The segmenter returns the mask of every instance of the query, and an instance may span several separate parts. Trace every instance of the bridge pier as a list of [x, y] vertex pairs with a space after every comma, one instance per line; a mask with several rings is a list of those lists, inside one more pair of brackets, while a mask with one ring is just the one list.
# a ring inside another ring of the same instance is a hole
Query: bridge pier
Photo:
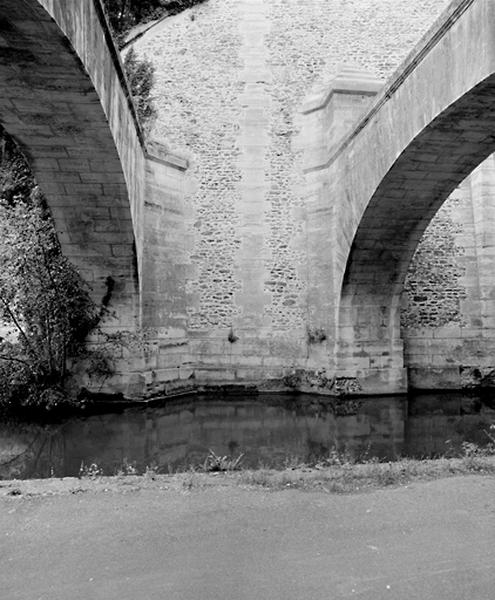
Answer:
[[401, 338], [400, 323], [400, 289], [391, 294], [374, 294], [369, 290], [348, 288], [343, 291], [339, 311], [339, 323], [337, 331], [336, 358], [336, 376], [350, 379], [355, 378], [359, 385], [359, 394], [385, 394], [402, 393], [407, 391], [407, 370], [404, 364], [404, 345]]
[[[407, 390], [407, 382], [399, 320], [400, 290], [393, 294], [390, 286], [385, 286], [381, 294], [376, 289], [381, 283], [374, 275], [366, 285], [346, 286], [341, 294], [343, 272], [346, 264], [346, 249], [338, 244], [340, 230], [349, 228], [349, 219], [358, 222], [361, 215], [350, 205], [345, 213], [341, 211], [338, 197], [341, 180], [346, 177], [359, 177], [359, 173], [350, 173], [348, 164], [329, 177], [325, 163], [338, 149], [343, 138], [352, 128], [383, 86], [383, 82], [357, 67], [345, 65], [336, 78], [315, 90], [307, 98], [303, 107], [303, 144], [307, 186], [306, 207], [308, 247], [308, 275], [309, 281], [308, 306], [312, 325], [322, 327], [327, 333], [327, 355], [319, 365], [338, 378], [357, 382], [353, 388], [363, 394], [401, 393]], [[390, 265], [384, 263], [384, 282], [388, 279], [387, 267], [396, 268], [392, 261]]]

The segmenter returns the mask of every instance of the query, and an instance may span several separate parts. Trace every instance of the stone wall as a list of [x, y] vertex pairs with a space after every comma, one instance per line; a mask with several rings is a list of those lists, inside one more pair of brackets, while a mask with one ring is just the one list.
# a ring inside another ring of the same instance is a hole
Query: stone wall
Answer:
[[[495, 160], [492, 156], [475, 170], [444, 205], [426, 232], [411, 265], [411, 270], [406, 283], [402, 319], [405, 348], [405, 361], [409, 368], [410, 385], [419, 388], [452, 388], [493, 385], [495, 369], [495, 334], [493, 317], [495, 309], [493, 294], [494, 246], [493, 230], [495, 206]], [[426, 269], [423, 255], [427, 256]]]
[[168, 19], [137, 43], [137, 49], [147, 54], [157, 68], [155, 91], [159, 116], [155, 131], [159, 138], [167, 140], [171, 148], [188, 149], [194, 156], [192, 171], [197, 182], [194, 198], [195, 218], [191, 228], [196, 241], [190, 257], [196, 273], [188, 279], [189, 305], [189, 325], [192, 330], [228, 327], [237, 311], [234, 302], [234, 294], [239, 287], [233, 272], [234, 256], [239, 247], [239, 219], [235, 207], [239, 197], [237, 189], [240, 177], [237, 159], [239, 153], [238, 138], [240, 110], [238, 99], [243, 87], [236, 77], [242, 68], [239, 56], [240, 39], [236, 19], [236, 3], [217, 3], [213, 2]]
[[[470, 195], [455, 193], [440, 209], [425, 233], [411, 262], [404, 289], [404, 303], [401, 313], [401, 325], [404, 331], [420, 328], [434, 328], [453, 323], [463, 323], [464, 319], [461, 310], [461, 303], [466, 297], [466, 291], [461, 281], [466, 270], [463, 259], [467, 250], [462, 238], [467, 235], [466, 230], [469, 225], [469, 215], [465, 213], [471, 210]], [[468, 221], [466, 227], [466, 216]]]
[[304, 3], [294, 0], [248, 1], [212, 0], [161, 23], [135, 43], [136, 50], [154, 61], [157, 71], [155, 93], [159, 114], [155, 132], [173, 148], [187, 148], [193, 158], [196, 188], [189, 198], [194, 212], [191, 230], [193, 244], [189, 251], [190, 271], [186, 278], [188, 326], [193, 365], [199, 380], [218, 381], [280, 380], [291, 369], [327, 360], [311, 335], [314, 324], [307, 306], [308, 265], [306, 261], [307, 232], [305, 225], [302, 160], [297, 138], [301, 127], [300, 109], [306, 94], [334, 77], [342, 63], [356, 63], [380, 78], [389, 76], [446, 4], [446, 0], [384, 0], [378, 3], [371, 0], [314, 0]]

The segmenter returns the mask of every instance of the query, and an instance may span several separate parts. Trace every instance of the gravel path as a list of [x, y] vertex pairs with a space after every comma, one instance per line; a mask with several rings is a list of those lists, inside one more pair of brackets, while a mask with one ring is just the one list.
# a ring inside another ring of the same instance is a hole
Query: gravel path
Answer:
[[22, 494], [12, 496], [15, 484], [3, 482], [0, 491], [0, 575], [2, 600], [324, 600], [356, 599], [493, 600], [495, 590], [495, 477], [465, 476], [349, 495], [340, 495], [294, 490], [272, 491], [223, 483], [191, 488], [174, 478], [111, 480], [83, 484], [76, 480], [19, 483]]

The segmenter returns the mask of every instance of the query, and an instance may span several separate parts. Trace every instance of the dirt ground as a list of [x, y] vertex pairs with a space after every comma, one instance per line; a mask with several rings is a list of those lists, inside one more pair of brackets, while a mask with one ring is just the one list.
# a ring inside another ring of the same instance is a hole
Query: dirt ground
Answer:
[[491, 476], [462, 476], [352, 494], [330, 494], [323, 491], [284, 490], [270, 491], [260, 487], [238, 485], [221, 475], [198, 480], [182, 477], [74, 479], [0, 483], [0, 597], [4, 600], [331, 600], [351, 598], [371, 600], [395, 599], [414, 600], [493, 600], [495, 594], [495, 478]]

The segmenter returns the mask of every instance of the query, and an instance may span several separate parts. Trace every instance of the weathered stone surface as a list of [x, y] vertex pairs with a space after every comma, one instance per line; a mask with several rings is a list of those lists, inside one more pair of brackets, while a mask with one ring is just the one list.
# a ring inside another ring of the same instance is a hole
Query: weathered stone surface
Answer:
[[[198, 6], [151, 29], [134, 47], [153, 61], [157, 69], [156, 100], [162, 115], [157, 124], [157, 132], [176, 147], [188, 147], [194, 155], [194, 171], [199, 183], [189, 199], [196, 215], [192, 222], [194, 249], [189, 253], [194, 274], [187, 280], [191, 360], [199, 365], [205, 361], [239, 373], [253, 373], [250, 363], [253, 352], [263, 358], [258, 376], [268, 378], [271, 363], [288, 372], [291, 368], [332, 369], [334, 330], [326, 324], [334, 303], [330, 295], [319, 305], [317, 287], [333, 276], [328, 258], [330, 232], [325, 202], [320, 207], [322, 211], [308, 217], [303, 183], [299, 110], [305, 96], [319, 81], [319, 89], [327, 89], [327, 80], [338, 73], [340, 62], [359, 63], [372, 71], [373, 77], [363, 76], [376, 92], [376, 76], [388, 75], [446, 2], [433, 0], [420, 4], [385, 0], [378, 5], [366, 0], [347, 2], [314, 0], [303, 4], [295, 0], [271, 0], [267, 2], [232, 2], [217, 0]], [[307, 327], [327, 328], [327, 343], [307, 344]], [[230, 345], [227, 340], [231, 326], [238, 341]], [[315, 237], [321, 233], [321, 242], [315, 245]]]
[[[30, 161], [33, 171], [53, 210], [57, 230], [65, 252], [88, 276], [98, 299], [106, 295], [106, 278], [110, 277], [116, 282], [112, 304], [119, 312], [119, 326], [133, 327], [135, 318], [132, 308], [133, 282], [138, 275], [134, 268], [134, 238], [133, 219], [138, 211], [138, 190], [129, 197], [125, 179], [135, 182], [135, 166], [123, 162], [124, 155], [130, 158], [140, 148], [137, 130], [126, 89], [119, 84], [119, 72], [115, 65], [115, 51], [105, 38], [105, 26], [94, 2], [72, 2], [68, 3], [2, 0], [1, 55], [9, 58], [1, 63], [0, 80], [10, 102], [1, 104], [0, 117], [4, 126], [20, 145]], [[113, 210], [116, 218], [111, 219], [109, 207]]]
[[[337, 333], [342, 329], [335, 370], [348, 373], [350, 369], [361, 374], [362, 389], [376, 389], [376, 383], [367, 386], [366, 379], [372, 375], [353, 357], [357, 349], [369, 358], [386, 353], [397, 359], [389, 369], [381, 368], [382, 391], [400, 391], [405, 382], [399, 319], [401, 294], [408, 266], [423, 232], [440, 206], [468, 174], [495, 149], [494, 137], [489, 133], [495, 122], [493, 95], [495, 88], [495, 39], [490, 23], [495, 17], [495, 5], [481, 0], [454, 1], [389, 82], [351, 132], [323, 164], [312, 166], [307, 186], [312, 190], [308, 201], [317, 219], [326, 203], [326, 224], [318, 229], [313, 253], [319, 255], [323, 236], [331, 235], [333, 242], [326, 264], [330, 278], [318, 278], [315, 294], [316, 303], [327, 313], [329, 331], [333, 320]], [[328, 298], [332, 298], [336, 306], [328, 307]]]
[[[0, 0], [4, 20], [0, 33], [0, 81], [9, 93], [0, 98], [0, 120], [26, 150], [53, 212], [62, 245], [101, 299], [112, 277], [115, 319], [107, 328], [145, 331], [138, 349], [125, 348], [118, 354], [123, 377], [109, 388], [136, 397], [225, 382], [276, 388], [296, 371], [300, 388], [323, 389], [340, 378], [366, 393], [405, 390], [407, 366], [413, 381], [454, 382], [463, 368], [490, 368], [495, 332], [493, 280], [493, 165], [486, 163], [454, 194], [428, 235], [436, 253], [425, 276], [418, 264], [410, 270], [408, 307], [401, 295], [410, 260], [426, 227], [441, 204], [471, 170], [493, 150], [494, 41], [489, 24], [495, 9], [488, 0], [455, 0], [374, 101], [379, 77], [387, 76], [446, 1], [366, 0], [329, 0], [211, 1], [164, 22], [136, 43], [158, 66], [157, 100], [161, 112], [156, 132], [167, 140], [144, 145], [121, 68], [98, 1]], [[170, 151], [173, 146], [188, 148], [194, 167]], [[343, 69], [337, 65], [348, 62], [364, 66]], [[427, 279], [442, 269], [443, 278]], [[307, 332], [324, 332], [317, 340]]]
[[[185, 326], [180, 316], [185, 304], [183, 272], [180, 285], [172, 286], [173, 273], [185, 264], [178, 250], [177, 236], [184, 224], [182, 200], [186, 178], [187, 160], [171, 154], [156, 142], [145, 144], [120, 61], [99, 0], [57, 2], [53, 0], [1, 0], [0, 49], [0, 81], [7, 97], [0, 102], [0, 118], [8, 133], [16, 139], [29, 160], [35, 176], [48, 201], [64, 253], [74, 262], [90, 285], [97, 302], [105, 296], [112, 316], [102, 324], [104, 332], [153, 330], [166, 337], [169, 331]], [[149, 359], [143, 349], [136, 349], [131, 357], [116, 362], [117, 375], [106, 384], [106, 390], [141, 397], [148, 384], [144, 374]], [[156, 293], [167, 278], [167, 293], [162, 295], [162, 308], [157, 308]], [[160, 216], [155, 219], [150, 208], [156, 200]], [[162, 244], [159, 237], [169, 234], [170, 242]], [[181, 355], [179, 363], [170, 365], [177, 369], [186, 361]], [[161, 270], [154, 267], [160, 262], [164, 265]]]

